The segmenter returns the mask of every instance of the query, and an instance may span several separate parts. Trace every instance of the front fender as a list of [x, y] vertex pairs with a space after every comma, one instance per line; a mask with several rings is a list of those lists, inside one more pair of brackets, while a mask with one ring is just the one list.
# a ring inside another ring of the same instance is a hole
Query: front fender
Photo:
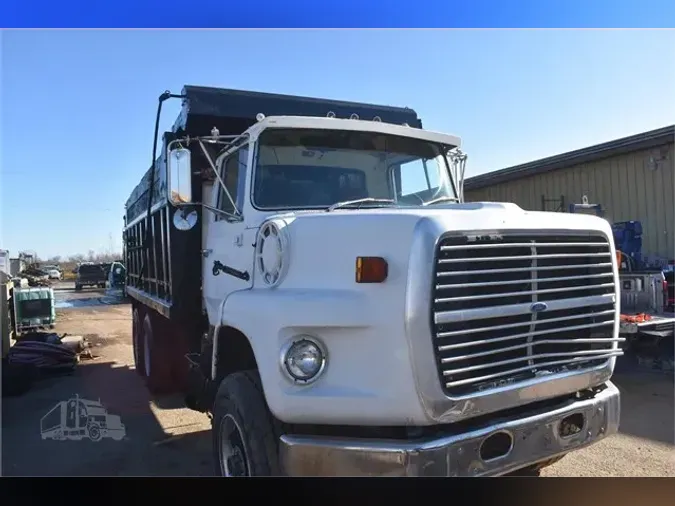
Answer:
[[[225, 304], [221, 323], [239, 329], [249, 338], [258, 366], [266, 399], [273, 415], [285, 423], [347, 425], [418, 425], [428, 423], [418, 399], [412, 374], [403, 322], [403, 298], [393, 307], [380, 304], [366, 293], [347, 290], [254, 289], [231, 294]], [[310, 335], [325, 347], [328, 358], [327, 365], [321, 377], [310, 385], [295, 385], [282, 370], [282, 348], [297, 335]]]
[[257, 335], [263, 320], [272, 320], [276, 322], [284, 322], [284, 327], [360, 327], [372, 325], [372, 319], [369, 315], [369, 301], [366, 295], [357, 291], [341, 290], [309, 290], [295, 289], [279, 290], [255, 289], [234, 293], [228, 298], [223, 313], [223, 324], [235, 326], [239, 329], [243, 325], [249, 328]]

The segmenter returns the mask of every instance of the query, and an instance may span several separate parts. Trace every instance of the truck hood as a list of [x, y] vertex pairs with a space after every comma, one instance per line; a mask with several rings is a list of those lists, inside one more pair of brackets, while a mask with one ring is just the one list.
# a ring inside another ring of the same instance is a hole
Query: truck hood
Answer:
[[329, 212], [324, 211], [302, 212], [279, 214], [271, 218], [283, 228], [288, 241], [288, 249], [284, 254], [287, 258], [288, 269], [282, 285], [286, 288], [318, 288], [322, 286], [353, 289], [356, 256], [379, 256], [385, 258], [389, 265], [388, 283], [403, 280], [407, 275], [408, 259], [415, 229], [423, 221], [431, 222], [432, 228], [440, 233], [451, 231], [476, 231], [487, 232], [509, 230], [589, 230], [602, 232], [611, 240], [611, 227], [606, 220], [594, 216], [578, 214], [527, 211], [511, 203], [468, 203], [430, 206], [426, 208], [408, 208], [346, 209]]
[[[280, 214], [278, 218], [295, 220], [318, 219], [318, 218], [349, 222], [356, 219], [363, 220], [370, 220], [376, 217], [378, 222], [382, 224], [395, 222], [402, 223], [410, 220], [429, 219], [441, 221], [451, 230], [467, 230], [504, 228], [509, 229], [531, 229], [550, 228], [603, 230], [611, 235], [611, 228], [606, 220], [591, 215], [551, 212], [527, 211], [512, 203], [477, 202], [460, 204], [439, 204], [426, 207], [397, 208], [351, 209], [341, 209], [330, 212], [322, 211], [305, 211]], [[336, 222], [323, 221], [328, 225], [332, 225]]]

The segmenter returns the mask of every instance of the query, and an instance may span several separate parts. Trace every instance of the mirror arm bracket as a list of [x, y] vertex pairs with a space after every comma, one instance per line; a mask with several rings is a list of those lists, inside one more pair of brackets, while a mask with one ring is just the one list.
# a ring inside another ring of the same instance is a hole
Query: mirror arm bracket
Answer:
[[194, 206], [200, 206], [218, 215], [226, 217], [229, 221], [236, 222], [242, 222], [244, 217], [240, 214], [233, 214], [214, 207], [204, 203], [198, 202], [191, 202], [189, 203], [184, 203], [172, 204], [177, 208], [188, 208]]
[[198, 143], [205, 157], [208, 161], [217, 179], [234, 210], [236, 210], [238, 217], [240, 214], [237, 209], [236, 205], [225, 184], [220, 176], [219, 172], [215, 164], [209, 155], [207, 150], [202, 141], [198, 138]]

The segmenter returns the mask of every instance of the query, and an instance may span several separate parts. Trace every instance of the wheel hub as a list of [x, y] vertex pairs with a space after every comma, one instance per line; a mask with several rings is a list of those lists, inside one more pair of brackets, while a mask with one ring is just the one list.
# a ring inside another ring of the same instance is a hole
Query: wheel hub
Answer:
[[242, 433], [237, 423], [232, 416], [228, 414], [220, 421], [220, 464], [222, 475], [228, 477], [240, 477], [249, 476], [249, 470], [245, 446]]
[[246, 476], [246, 468], [245, 461], [240, 448], [237, 447], [233, 449], [233, 453], [227, 460], [227, 467], [229, 471], [231, 476]]

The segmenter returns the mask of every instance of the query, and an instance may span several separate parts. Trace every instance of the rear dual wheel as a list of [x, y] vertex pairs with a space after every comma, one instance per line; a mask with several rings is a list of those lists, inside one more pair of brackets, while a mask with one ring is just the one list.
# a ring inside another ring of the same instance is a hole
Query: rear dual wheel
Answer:
[[153, 325], [153, 319], [150, 314], [146, 314], [143, 323], [142, 332], [144, 375], [147, 388], [152, 393], [169, 393], [175, 390], [175, 386], [172, 380], [170, 350], [166, 342], [162, 342], [161, 335], [157, 334]]
[[161, 316], [157, 315], [150, 311], [144, 311], [140, 308], [135, 308], [132, 315], [133, 327], [132, 334], [134, 361], [137, 373], [144, 378], [148, 390], [154, 394], [166, 394], [182, 390], [184, 386], [184, 377], [183, 370], [187, 371], [187, 363], [185, 357], [185, 346], [182, 339], [168, 332], [168, 326]]
[[141, 348], [142, 344], [142, 320], [143, 316], [139, 308], [134, 308], [132, 314], [132, 343], [134, 363], [136, 372], [143, 377], [145, 373], [143, 360], [143, 356]]

